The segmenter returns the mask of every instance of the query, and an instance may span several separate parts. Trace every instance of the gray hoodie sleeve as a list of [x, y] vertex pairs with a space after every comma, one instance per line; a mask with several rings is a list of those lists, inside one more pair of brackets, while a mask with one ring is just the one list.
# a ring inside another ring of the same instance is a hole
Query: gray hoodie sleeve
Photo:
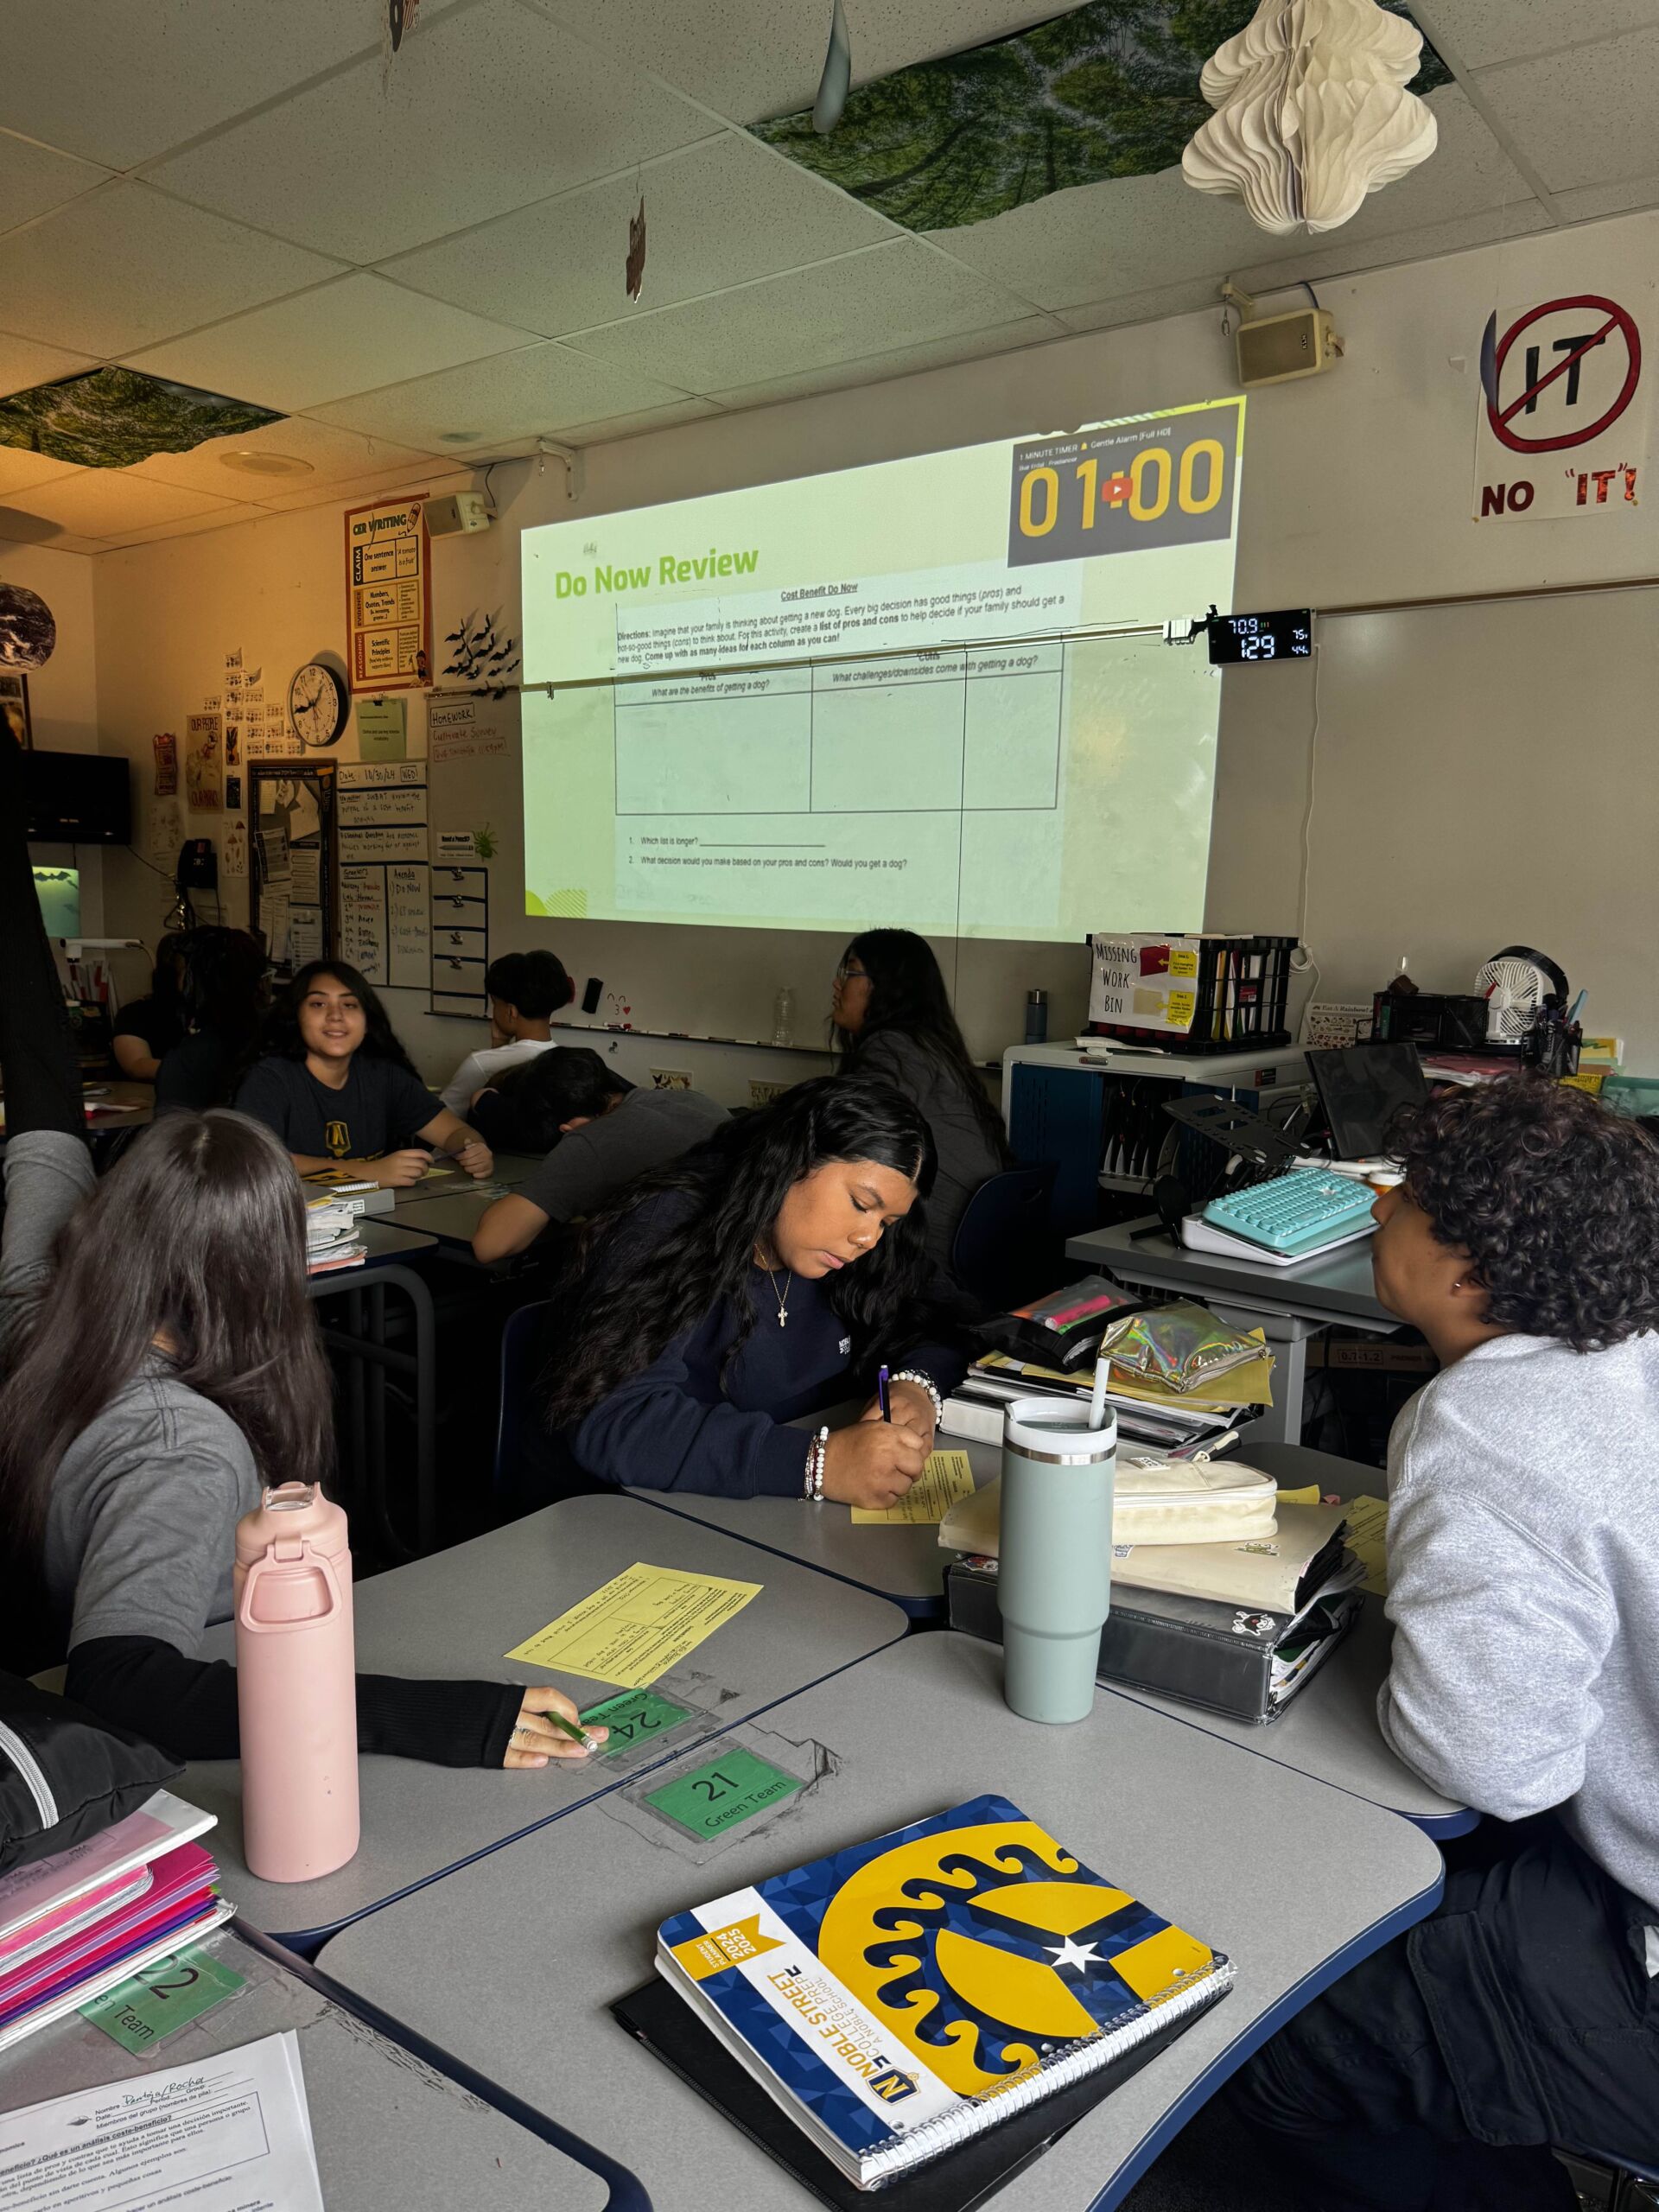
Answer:
[[6, 1205], [3, 1238], [0, 1242], [0, 1363], [7, 1360], [22, 1324], [41, 1294], [49, 1273], [53, 1248], [60, 1228], [96, 1184], [92, 1161], [86, 1142], [54, 1129], [39, 1129], [18, 1134], [7, 1143], [4, 1163]]

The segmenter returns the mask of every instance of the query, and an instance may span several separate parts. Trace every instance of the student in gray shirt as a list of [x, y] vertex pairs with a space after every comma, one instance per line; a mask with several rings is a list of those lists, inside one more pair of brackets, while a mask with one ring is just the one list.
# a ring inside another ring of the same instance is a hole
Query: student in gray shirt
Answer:
[[846, 1056], [842, 1067], [892, 1084], [917, 1106], [928, 1125], [938, 1160], [936, 1182], [926, 1203], [926, 1232], [931, 1256], [942, 1274], [949, 1270], [957, 1229], [972, 1194], [988, 1179], [1012, 1163], [1001, 1121], [988, 1098], [957, 1021], [938, 963], [925, 938], [906, 930], [878, 929], [863, 932], [850, 942], [834, 979], [830, 1021]]
[[[185, 1758], [236, 1758], [239, 1741], [235, 1669], [198, 1656], [205, 1628], [231, 1616], [236, 1523], [271, 1482], [319, 1479], [330, 1465], [330, 1378], [306, 1287], [304, 1199], [276, 1136], [242, 1114], [176, 1112], [142, 1133], [107, 1177], [96, 1180], [86, 1141], [75, 1052], [32, 884], [18, 748], [0, 731], [0, 1064], [6, 1103], [5, 1216], [0, 1249], [0, 1560], [7, 1599], [0, 1612], [9, 1662], [25, 1672], [67, 1656], [66, 1691], [80, 1704]], [[574, 1719], [575, 1707], [550, 1689], [493, 1682], [433, 1682], [358, 1676], [359, 1747], [456, 1765], [537, 1767], [582, 1751], [542, 1718], [550, 1707]]]
[[597, 1052], [566, 1046], [511, 1073], [513, 1103], [520, 1119], [540, 1123], [550, 1150], [543, 1163], [524, 1183], [486, 1209], [474, 1236], [474, 1255], [483, 1262], [499, 1262], [528, 1249], [551, 1223], [562, 1224], [593, 1211], [621, 1186], [692, 1148], [729, 1119], [725, 1109], [692, 1090], [636, 1089], [607, 1065]]
[[1382, 1732], [1402, 1760], [1434, 1787], [1489, 1816], [1450, 1846], [1441, 1909], [1306, 2006], [1240, 2075], [1234, 2103], [1291, 2154], [1320, 2212], [1572, 2209], [1575, 2193], [1547, 2145], [1576, 2146], [1636, 2165], [1659, 2165], [1659, 1144], [1576, 1090], [1521, 1073], [1420, 1109], [1401, 1136], [1407, 1179], [1379, 1200], [1373, 1261], [1378, 1299], [1427, 1338], [1441, 1371], [1403, 1410], [1389, 1440], [1388, 1548], [1392, 1662], [1377, 1707]]

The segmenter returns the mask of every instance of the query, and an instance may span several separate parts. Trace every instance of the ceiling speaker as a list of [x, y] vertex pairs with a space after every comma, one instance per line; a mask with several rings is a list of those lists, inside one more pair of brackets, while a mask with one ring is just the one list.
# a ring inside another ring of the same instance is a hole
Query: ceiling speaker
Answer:
[[1245, 389], [1320, 374], [1332, 366], [1342, 350], [1329, 312], [1309, 307], [1285, 315], [1241, 321], [1236, 334], [1237, 381]]

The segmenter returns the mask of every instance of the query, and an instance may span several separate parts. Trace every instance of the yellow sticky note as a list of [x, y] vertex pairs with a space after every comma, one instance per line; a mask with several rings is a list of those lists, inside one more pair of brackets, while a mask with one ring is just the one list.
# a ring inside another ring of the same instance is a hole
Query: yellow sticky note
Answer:
[[973, 1491], [975, 1484], [969, 1454], [960, 1451], [950, 1450], [931, 1452], [922, 1473], [899, 1502], [888, 1509], [851, 1508], [851, 1520], [855, 1523], [896, 1525], [938, 1524], [953, 1504]]
[[1198, 967], [1198, 951], [1191, 948], [1176, 948], [1170, 951], [1167, 971], [1171, 976], [1196, 979]]
[[509, 1659], [588, 1676], [629, 1688], [645, 1688], [671, 1669], [758, 1594], [763, 1586], [640, 1563], [632, 1566], [505, 1656]]
[[1362, 1588], [1375, 1594], [1384, 1595], [1388, 1590], [1386, 1546], [1388, 1503], [1386, 1499], [1365, 1495], [1345, 1502], [1343, 1510], [1348, 1526], [1347, 1543], [1368, 1570]]
[[1278, 1488], [1276, 1494], [1278, 1503], [1283, 1504], [1305, 1505], [1319, 1505], [1322, 1501], [1322, 1495], [1317, 1484], [1311, 1484], [1305, 1487], [1295, 1489]]
[[1167, 1024], [1171, 1028], [1185, 1030], [1190, 1028], [1196, 1012], [1196, 992], [1185, 989], [1172, 989], [1168, 995], [1166, 1007]]

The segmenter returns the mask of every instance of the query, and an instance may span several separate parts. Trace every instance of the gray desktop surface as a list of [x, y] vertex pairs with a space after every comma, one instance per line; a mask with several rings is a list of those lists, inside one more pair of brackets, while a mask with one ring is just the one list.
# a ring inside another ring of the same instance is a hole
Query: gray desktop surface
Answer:
[[1363, 1597], [1355, 1625], [1276, 1719], [1264, 1724], [1248, 1723], [1128, 1686], [1116, 1686], [1121, 1694], [1268, 1760], [1313, 1777], [1399, 1814], [1437, 1836], [1460, 1834], [1477, 1825], [1478, 1815], [1433, 1789], [1399, 1760], [1382, 1737], [1376, 1714], [1377, 1694], [1389, 1669], [1391, 1633], [1379, 1598]]
[[[626, 1494], [705, 1526], [727, 1531], [761, 1548], [890, 1599], [915, 1617], [938, 1616], [944, 1610], [944, 1570], [952, 1554], [940, 1548], [937, 1524], [893, 1526], [854, 1522], [848, 1505], [772, 1497], [734, 1500], [684, 1492], [636, 1491]], [[966, 1452], [978, 1487], [1000, 1471], [1000, 1448], [940, 1433], [935, 1449]], [[850, 1407], [806, 1418], [791, 1425], [807, 1433], [827, 1421], [835, 1427], [855, 1417], [857, 1408]]]
[[1324, 1257], [1284, 1268], [1245, 1258], [1173, 1247], [1163, 1230], [1134, 1242], [1132, 1231], [1149, 1226], [1145, 1219], [1079, 1234], [1066, 1241], [1066, 1256], [1141, 1285], [1211, 1299], [1231, 1300], [1331, 1322], [1344, 1321], [1373, 1329], [1395, 1329], [1401, 1325], [1377, 1300], [1373, 1287], [1370, 1238], [1344, 1246]]
[[[570, 1499], [461, 1546], [366, 1580], [353, 1593], [359, 1670], [415, 1677], [554, 1683], [586, 1708], [613, 1694], [613, 1686], [505, 1659], [503, 1656], [619, 1573], [639, 1561], [762, 1584], [762, 1591], [657, 1686], [695, 1711], [683, 1735], [741, 1719], [895, 1641], [906, 1625], [897, 1608], [695, 1524], [646, 1512], [624, 1497]], [[265, 1884], [241, 1859], [240, 1768], [237, 1761], [193, 1762], [178, 1786], [180, 1794], [219, 1815], [212, 1847], [224, 1873], [221, 1886], [255, 1926], [302, 1944], [620, 1783], [662, 1755], [655, 1744], [518, 1772], [448, 1768], [371, 1754], [359, 1760], [362, 1838], [356, 1857], [336, 1872], [304, 1884]], [[234, 1627], [227, 1623], [207, 1631], [200, 1656], [234, 1658]]]
[[233, 1923], [198, 1947], [244, 1979], [245, 1987], [137, 2056], [75, 2013], [0, 2055], [0, 2107], [7, 2111], [77, 2091], [189, 2065], [273, 2034], [296, 2032], [323, 2199], [340, 2212], [408, 2212], [417, 2207], [467, 2207], [467, 2212], [527, 2212], [531, 2206], [564, 2212], [603, 2212], [610, 2194], [605, 2180], [334, 2002], [308, 1974], [295, 1971], [238, 1937]]
[[323, 1969], [634, 2171], [660, 2212], [777, 2212], [812, 2201], [780, 2168], [614, 2024], [607, 2007], [650, 1977], [655, 1927], [671, 1913], [989, 1791], [1008, 1797], [1097, 1872], [1233, 1958], [1236, 1987], [996, 2196], [996, 2212], [1081, 2212], [1115, 2206], [1167, 2139], [1268, 2033], [1342, 1971], [1433, 1910], [1442, 1885], [1440, 1855], [1420, 1829], [1389, 1812], [1103, 1690], [1087, 1723], [1050, 1729], [1017, 1719], [1001, 1701], [1000, 1653], [946, 1632], [912, 1638], [772, 1711], [758, 1728], [797, 1745], [815, 1745], [819, 1780], [773, 1812], [743, 1825], [712, 1858], [647, 1834], [605, 1799], [342, 1932], [323, 1951]]
[[[420, 1206], [477, 1191], [477, 1185], [454, 1160], [447, 1159], [435, 1163], [446, 1172], [412, 1185], [394, 1190], [394, 1215], [399, 1217]], [[499, 1185], [511, 1189], [521, 1183], [542, 1161], [538, 1155], [503, 1153], [493, 1155], [491, 1174], [481, 1180], [486, 1186]], [[481, 1201], [486, 1205], [500, 1192], [493, 1189]]]
[[415, 1228], [413, 1223], [394, 1222], [389, 1217], [359, 1217], [356, 1232], [368, 1256], [363, 1267], [333, 1270], [308, 1277], [312, 1285], [351, 1281], [372, 1270], [377, 1262], [396, 1262], [435, 1249], [435, 1238]]

